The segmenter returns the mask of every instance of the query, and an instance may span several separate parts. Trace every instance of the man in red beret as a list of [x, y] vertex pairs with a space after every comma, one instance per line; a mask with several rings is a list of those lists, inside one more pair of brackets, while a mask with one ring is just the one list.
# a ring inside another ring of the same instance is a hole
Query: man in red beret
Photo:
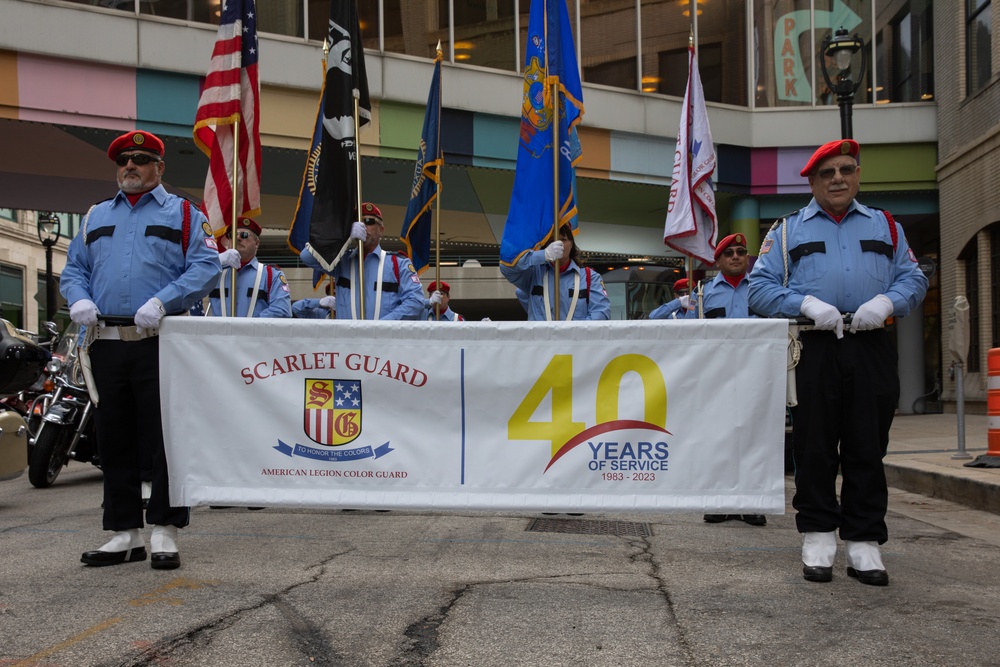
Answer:
[[452, 311], [449, 306], [450, 298], [450, 285], [442, 280], [439, 286], [437, 282], [431, 282], [427, 289], [429, 297], [425, 302], [424, 319], [434, 321], [447, 321], [456, 322], [465, 321], [464, 317]]
[[[837, 531], [846, 548], [847, 574], [864, 584], [885, 586], [889, 579], [878, 548], [889, 539], [885, 519], [888, 497], [883, 461], [899, 393], [896, 352], [883, 324], [890, 315], [905, 316], [923, 300], [928, 285], [900, 226], [887, 212], [865, 206], [855, 200], [860, 186], [859, 147], [856, 141], [842, 138], [817, 148], [800, 173], [808, 179], [813, 198], [806, 207], [776, 222], [766, 236], [750, 279], [750, 306], [761, 315], [794, 318], [802, 316], [813, 321], [812, 329], [800, 332], [801, 356], [795, 370], [798, 402], [793, 427], [793, 448], [796, 490], [793, 498], [797, 529], [803, 536], [803, 577], [810, 582], [829, 582], [837, 549]], [[843, 477], [839, 502], [836, 493], [838, 470]]]
[[[152, 568], [173, 569], [180, 566], [176, 532], [189, 523], [189, 508], [171, 506], [160, 411], [158, 333], [163, 317], [184, 313], [207, 294], [220, 272], [219, 252], [207, 221], [195, 205], [165, 191], [160, 181], [165, 169], [163, 141], [151, 133], [133, 130], [114, 139], [107, 153], [117, 166], [116, 179], [120, 190], [115, 197], [92, 207], [82, 221], [80, 231], [70, 245], [60, 288], [70, 306], [70, 319], [88, 329], [84, 347], [89, 353], [95, 385], [101, 399], [96, 411], [97, 436], [104, 478], [103, 529], [113, 531], [111, 539], [97, 550], [84, 552], [80, 560], [88, 566], [106, 566], [147, 560], [146, 546], [140, 531], [146, 521], [153, 525], [150, 540]], [[141, 457], [136, 450], [137, 441], [149, 447], [152, 460], [152, 490], [144, 516], [141, 493]]]
[[[236, 287], [235, 316], [240, 317], [258, 317], [279, 318], [292, 317], [290, 293], [286, 278], [280, 268], [260, 262], [256, 256], [260, 245], [261, 227], [256, 221], [248, 217], [238, 217], [236, 225], [236, 248], [228, 248], [219, 256], [224, 269], [215, 288], [210, 294], [208, 315], [226, 317], [234, 310], [230, 299], [231, 271], [236, 271]], [[231, 228], [227, 227], [220, 238], [224, 246], [228, 247], [231, 237]]]
[[[362, 252], [359, 259], [358, 243], [354, 242], [338, 264], [328, 272], [336, 287], [334, 303], [336, 319], [397, 320], [418, 320], [424, 313], [424, 302], [420, 280], [409, 258], [381, 249], [380, 242], [385, 230], [380, 209], [374, 203], [364, 202], [361, 206], [358, 221], [353, 223], [349, 238], [362, 241]], [[300, 258], [306, 266], [320, 271], [324, 270], [308, 246], [300, 254]], [[358, 283], [359, 265], [364, 267], [364, 312], [361, 312], [361, 300], [359, 292], [355, 287]]]
[[683, 319], [692, 308], [689, 295], [690, 289], [690, 281], [685, 277], [674, 282], [672, 286], [674, 298], [666, 303], [658, 307], [651, 312], [648, 317], [650, 319]]

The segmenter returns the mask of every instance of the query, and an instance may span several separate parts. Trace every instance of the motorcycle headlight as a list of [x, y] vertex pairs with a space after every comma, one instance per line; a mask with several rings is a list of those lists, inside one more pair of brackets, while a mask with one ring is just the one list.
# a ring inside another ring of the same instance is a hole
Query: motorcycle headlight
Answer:
[[45, 369], [49, 376], [53, 376], [57, 375], [61, 372], [62, 368], [62, 361], [56, 358], [52, 358], [46, 365]]

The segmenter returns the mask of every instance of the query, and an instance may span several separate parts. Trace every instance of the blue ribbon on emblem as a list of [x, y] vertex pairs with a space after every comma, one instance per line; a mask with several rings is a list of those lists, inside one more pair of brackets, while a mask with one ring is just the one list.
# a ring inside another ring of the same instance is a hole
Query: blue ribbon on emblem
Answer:
[[368, 458], [378, 459], [395, 450], [390, 445], [389, 441], [377, 447], [369, 446], [346, 450], [334, 449], [321, 449], [299, 444], [291, 446], [278, 439], [278, 445], [272, 448], [290, 457], [298, 456], [300, 457], [331, 462], [350, 461]]

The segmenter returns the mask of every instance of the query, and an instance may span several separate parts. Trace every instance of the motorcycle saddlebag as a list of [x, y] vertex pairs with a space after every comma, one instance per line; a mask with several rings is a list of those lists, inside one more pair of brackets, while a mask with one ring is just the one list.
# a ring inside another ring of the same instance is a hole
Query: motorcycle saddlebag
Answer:
[[28, 389], [40, 375], [51, 356], [48, 350], [41, 347], [27, 334], [18, 330], [8, 321], [0, 319], [0, 394], [12, 394]]

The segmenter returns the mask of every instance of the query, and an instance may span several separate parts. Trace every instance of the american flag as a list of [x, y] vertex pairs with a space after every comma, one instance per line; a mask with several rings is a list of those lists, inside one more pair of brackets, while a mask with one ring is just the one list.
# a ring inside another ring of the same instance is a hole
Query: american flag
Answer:
[[237, 214], [253, 217], [260, 214], [260, 185], [261, 151], [259, 121], [258, 43], [254, 0], [226, 0], [209, 69], [200, 98], [193, 132], [195, 143], [210, 159], [203, 200], [206, 213], [214, 231], [222, 230], [231, 222], [233, 202], [232, 181], [234, 153], [234, 127], [238, 122], [238, 181]]

